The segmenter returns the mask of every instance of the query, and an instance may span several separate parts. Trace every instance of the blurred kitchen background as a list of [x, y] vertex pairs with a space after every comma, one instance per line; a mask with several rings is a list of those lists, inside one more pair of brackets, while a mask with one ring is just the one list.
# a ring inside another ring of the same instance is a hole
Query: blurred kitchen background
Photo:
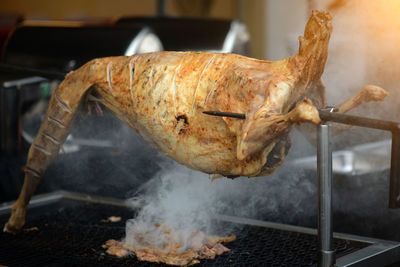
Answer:
[[[328, 10], [333, 17], [333, 29], [328, 60], [323, 78], [327, 88], [328, 103], [334, 105], [355, 94], [366, 84], [375, 84], [389, 90], [390, 96], [382, 103], [367, 104], [356, 111], [358, 115], [382, 119], [399, 121], [399, 104], [400, 64], [398, 60], [400, 52], [400, 2], [395, 0], [370, 1], [356, 0], [168, 0], [164, 1], [114, 0], [57, 1], [1, 0], [0, 5], [0, 127], [1, 154], [0, 163], [0, 202], [11, 201], [17, 197], [23, 181], [22, 167], [25, 163], [27, 150], [38, 129], [49, 98], [66, 72], [76, 68], [92, 58], [165, 50], [232, 52], [260, 59], [279, 60], [294, 54], [298, 47], [297, 37], [301, 36], [312, 9]], [[99, 111], [87, 106], [80, 114], [62, 152], [50, 166], [40, 184], [36, 194], [51, 192], [62, 189], [118, 198], [127, 198], [172, 161], [160, 154], [104, 108], [100, 117]], [[400, 233], [395, 230], [400, 217], [399, 211], [387, 209], [389, 181], [390, 149], [390, 133], [375, 130], [355, 128], [334, 138], [334, 231], [400, 240]], [[253, 192], [258, 192], [261, 199], [255, 200], [255, 211], [247, 215], [262, 219], [305, 226], [315, 227], [317, 212], [315, 149], [295, 128], [292, 132], [292, 149], [284, 165], [273, 175], [248, 181], [249, 187], [245, 187], [246, 182], [239, 180], [243, 189], [232, 189], [244, 193], [236, 199], [246, 201]]]

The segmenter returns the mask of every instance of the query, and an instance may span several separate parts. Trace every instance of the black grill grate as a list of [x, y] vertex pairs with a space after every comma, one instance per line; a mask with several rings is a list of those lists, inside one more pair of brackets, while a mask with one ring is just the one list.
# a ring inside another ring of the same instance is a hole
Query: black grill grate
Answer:
[[[30, 210], [27, 219], [28, 223], [26, 227], [38, 227], [39, 231], [24, 232], [14, 235], [0, 233], [0, 265], [13, 266], [146, 266], [162, 266], [164, 265], [137, 261], [137, 257], [133, 256], [122, 259], [105, 254], [101, 246], [108, 239], [118, 239], [123, 237], [125, 229], [125, 220], [134, 217], [134, 211], [127, 208], [100, 204], [92, 204], [69, 200], [62, 200], [62, 202]], [[237, 237], [236, 241], [227, 245], [232, 252], [219, 256], [213, 260], [202, 260], [200, 266], [310, 266], [316, 264], [317, 240], [315, 236], [299, 233], [246, 225], [235, 233]], [[335, 239], [335, 246], [338, 257], [366, 246], [365, 244]], [[100, 221], [111, 216], [122, 216], [121, 222], [113, 223]], [[0, 223], [4, 224], [8, 216], [0, 216]]]

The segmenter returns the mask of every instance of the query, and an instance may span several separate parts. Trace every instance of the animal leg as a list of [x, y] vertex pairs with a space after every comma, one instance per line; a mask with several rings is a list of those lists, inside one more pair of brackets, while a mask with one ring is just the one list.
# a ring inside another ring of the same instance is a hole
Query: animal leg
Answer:
[[[389, 94], [385, 90], [377, 86], [372, 85], [368, 85], [363, 88], [354, 96], [344, 101], [336, 106], [339, 110], [338, 113], [345, 113], [353, 109], [357, 108], [361, 105], [365, 103], [377, 101], [381, 101]], [[353, 129], [355, 127], [350, 125], [338, 124], [332, 130], [332, 135], [335, 136], [345, 131]]]
[[376, 101], [382, 101], [388, 94], [385, 90], [377, 86], [372, 85], [368, 85], [361, 89], [358, 94], [346, 100], [337, 106], [338, 109], [339, 107], [339, 113], [345, 113], [352, 109], [356, 108], [362, 104], [365, 103]]
[[290, 127], [294, 123], [310, 122], [316, 124], [320, 122], [318, 111], [308, 98], [298, 103], [295, 108], [288, 113], [287, 114], [273, 113], [268, 112], [268, 109], [260, 109], [249, 124], [248, 123], [238, 141], [237, 152], [237, 159], [242, 160], [251, 154], [255, 153], [271, 140]]
[[[377, 86], [372, 85], [368, 85], [363, 88], [354, 96], [335, 106], [339, 109], [337, 113], [345, 113], [355, 108], [356, 108], [365, 103], [377, 101], [381, 101], [389, 94], [385, 90]], [[297, 127], [299, 131], [303, 134], [312, 145], [316, 146], [315, 134], [311, 134], [313, 130], [310, 125], [304, 124]], [[353, 129], [353, 126], [340, 124], [336, 124], [332, 131], [333, 136], [337, 135], [347, 130]]]
[[4, 227], [5, 232], [15, 233], [21, 229], [25, 223], [25, 218], [28, 204], [39, 182], [47, 167], [59, 152], [60, 147], [65, 140], [82, 99], [87, 90], [95, 83], [99, 80], [98, 70], [103, 64], [97, 60], [93, 60], [75, 71], [68, 74], [64, 81], [59, 86], [52, 96], [45, 116], [38, 133], [34, 141], [29, 150], [26, 167], [24, 168], [25, 178], [21, 192], [11, 211], [11, 217]]

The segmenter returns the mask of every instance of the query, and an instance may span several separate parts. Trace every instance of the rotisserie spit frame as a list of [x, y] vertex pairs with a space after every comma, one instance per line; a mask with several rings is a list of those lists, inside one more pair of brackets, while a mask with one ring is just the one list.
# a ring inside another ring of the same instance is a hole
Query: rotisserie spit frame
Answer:
[[[337, 241], [339, 240], [348, 244], [352, 243], [356, 244], [354, 249], [348, 249], [337, 258], [336, 262], [336, 266], [386, 266], [398, 262], [400, 255], [400, 242], [383, 240], [346, 234], [337, 233], [333, 233], [333, 238]], [[62, 201], [73, 201], [77, 203], [88, 204], [98, 204], [116, 209], [121, 208], [130, 208], [133, 212], [139, 208], [123, 200], [95, 196], [79, 193], [64, 191], [57, 191], [52, 193], [35, 196], [30, 203], [30, 209], [28, 213], [35, 213], [35, 210], [49, 209], [53, 205], [60, 203], [62, 206]], [[318, 231], [315, 229], [290, 225], [225, 215], [216, 215], [216, 220], [228, 223], [239, 224], [248, 227], [263, 229], [268, 229], [268, 231], [279, 231], [283, 233], [289, 233], [293, 236], [302, 236], [300, 235], [312, 236], [316, 239]], [[0, 217], [5, 219], [9, 216], [12, 203], [5, 203], [0, 206]], [[200, 263], [205, 266], [214, 266], [212, 262], [208, 263]], [[22, 257], [25, 251], [20, 251]], [[309, 252], [314, 254], [317, 250]], [[23, 233], [23, 235], [29, 235], [29, 233]], [[149, 266], [143, 262], [143, 266]], [[303, 263], [297, 266], [305, 266]], [[238, 266], [243, 263], [238, 262]], [[108, 258], [113, 256], [104, 256]], [[102, 248], [94, 248], [98, 250]], [[44, 255], [47, 252], [43, 251]], [[101, 262], [98, 263], [101, 267]]]

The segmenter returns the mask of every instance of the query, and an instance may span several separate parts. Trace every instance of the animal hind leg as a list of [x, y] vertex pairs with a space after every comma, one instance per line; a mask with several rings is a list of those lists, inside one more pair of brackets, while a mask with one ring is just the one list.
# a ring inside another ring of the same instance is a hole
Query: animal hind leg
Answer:
[[356, 108], [364, 103], [376, 101], [382, 101], [388, 94], [385, 90], [377, 86], [372, 85], [368, 85], [363, 88], [354, 96], [346, 100], [337, 106], [338, 109], [339, 107], [339, 113], [345, 113], [352, 109]]
[[[377, 101], [381, 101], [389, 94], [385, 90], [377, 86], [372, 85], [368, 85], [363, 88], [354, 96], [344, 101], [336, 106], [339, 110], [338, 109], [338, 113], [345, 113], [360, 106], [365, 103]], [[345, 131], [354, 129], [354, 126], [342, 124], [337, 124], [333, 129], [332, 135], [335, 136], [340, 134]]]
[[[354, 96], [335, 106], [339, 109], [337, 113], [345, 113], [351, 110], [360, 106], [365, 103], [378, 101], [382, 101], [389, 94], [385, 90], [377, 86], [372, 85], [368, 85], [363, 88]], [[313, 125], [303, 124], [297, 127], [298, 129], [306, 138], [312, 145], [316, 146], [315, 134], [311, 134], [315, 131]], [[354, 128], [354, 126], [341, 124], [337, 124], [333, 129], [333, 137], [345, 131], [350, 130]], [[328, 124], [332, 124], [329, 121]]]
[[3, 230], [6, 232], [15, 233], [21, 229], [25, 223], [25, 218], [28, 205], [31, 198], [39, 182], [47, 167], [58, 153], [61, 145], [65, 140], [83, 97], [88, 89], [98, 80], [97, 70], [104, 65], [97, 60], [93, 60], [75, 71], [67, 75], [65, 79], [59, 86], [52, 96], [45, 116], [38, 133], [34, 141], [29, 150], [26, 167], [24, 167], [25, 177], [23, 187], [17, 200], [12, 207], [11, 215]]

